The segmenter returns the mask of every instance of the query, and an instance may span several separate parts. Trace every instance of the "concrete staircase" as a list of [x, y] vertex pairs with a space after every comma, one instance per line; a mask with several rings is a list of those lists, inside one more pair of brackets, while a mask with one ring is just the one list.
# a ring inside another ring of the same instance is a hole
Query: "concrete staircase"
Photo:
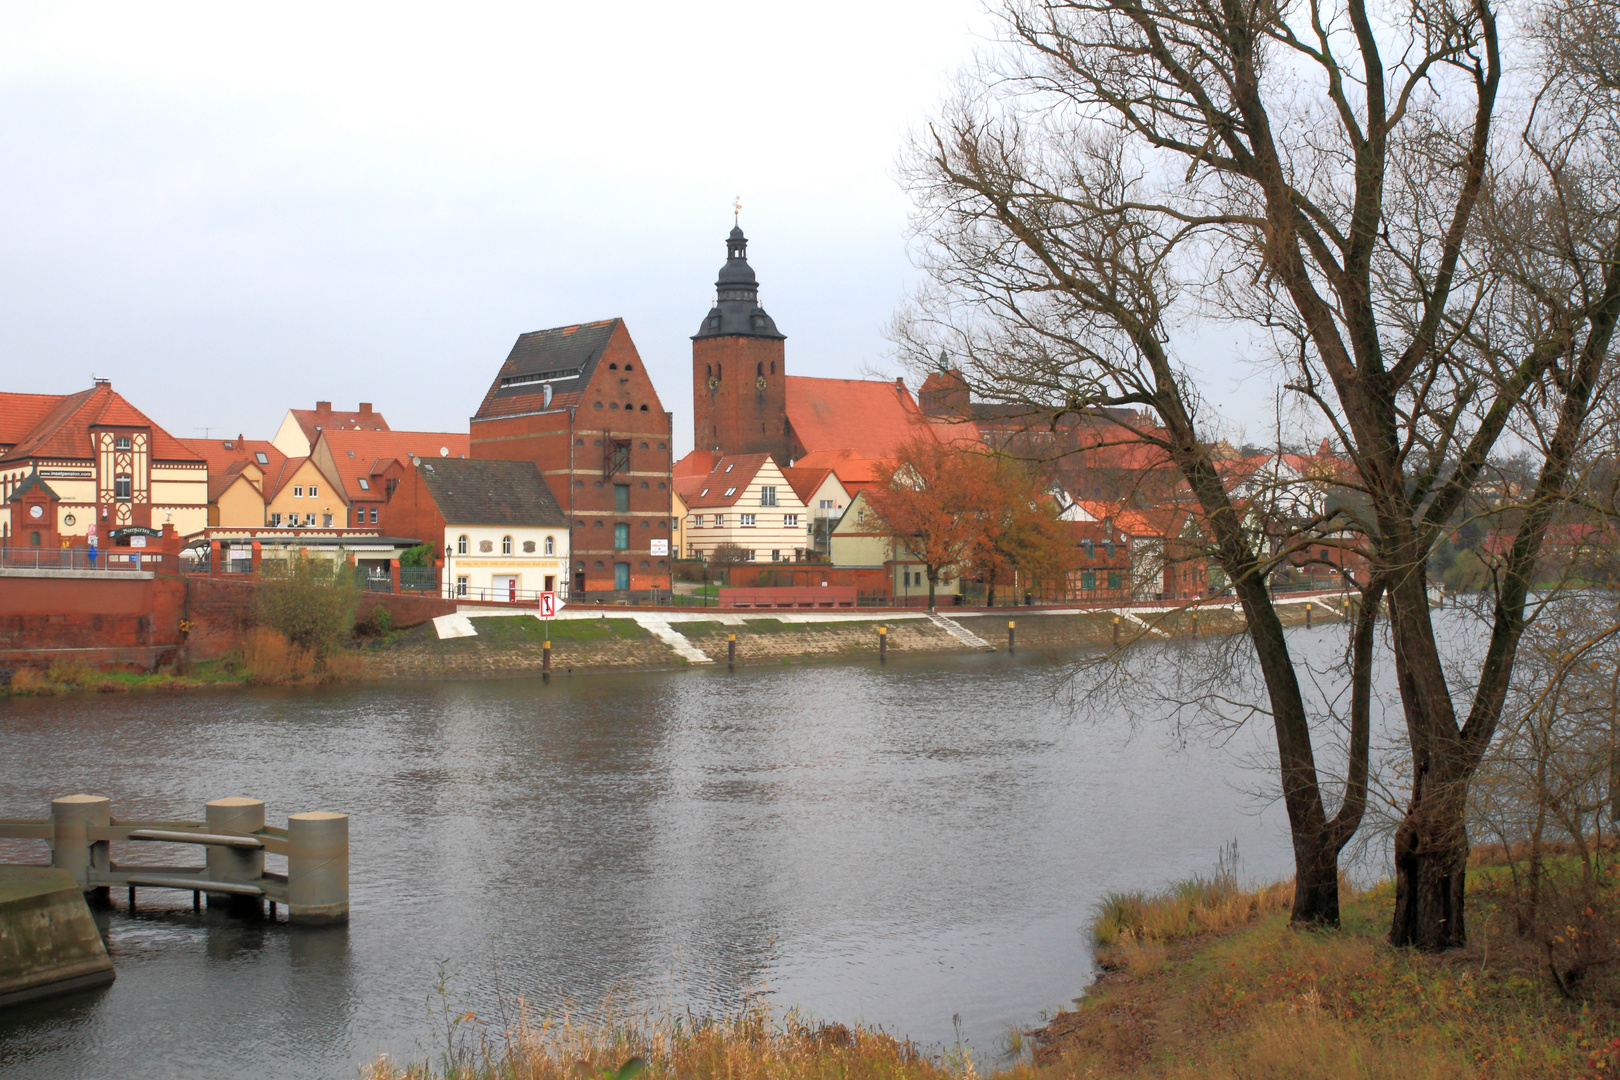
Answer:
[[929, 612], [926, 618], [963, 645], [982, 651], [995, 651], [992, 645], [954, 621], [936, 612]]
[[633, 620], [668, 646], [678, 655], [694, 664], [708, 664], [714, 662], [712, 658], [692, 644], [683, 634], [673, 628], [667, 618], [652, 614], [632, 616]]

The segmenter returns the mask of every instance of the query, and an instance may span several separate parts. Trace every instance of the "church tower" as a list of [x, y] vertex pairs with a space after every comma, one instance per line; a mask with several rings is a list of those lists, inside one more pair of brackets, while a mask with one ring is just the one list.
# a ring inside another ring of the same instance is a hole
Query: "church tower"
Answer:
[[693, 338], [694, 449], [725, 454], [771, 453], [785, 467], [790, 459], [785, 397], [785, 339], [759, 303], [757, 279], [746, 258], [747, 241], [739, 225], [731, 230], [727, 243], [727, 260], [715, 284], [717, 301]]

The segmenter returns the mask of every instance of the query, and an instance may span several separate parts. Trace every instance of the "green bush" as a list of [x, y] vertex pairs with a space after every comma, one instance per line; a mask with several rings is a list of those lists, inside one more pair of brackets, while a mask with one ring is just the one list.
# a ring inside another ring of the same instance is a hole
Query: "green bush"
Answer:
[[278, 568], [280, 572], [266, 575], [259, 590], [258, 611], [260, 623], [279, 632], [294, 646], [312, 651], [320, 662], [336, 652], [351, 635], [360, 595], [360, 588], [353, 571], [345, 564], [313, 559], [300, 555]]
[[434, 544], [429, 543], [410, 548], [401, 553], [399, 561], [401, 567], [429, 567], [434, 564], [435, 548]]

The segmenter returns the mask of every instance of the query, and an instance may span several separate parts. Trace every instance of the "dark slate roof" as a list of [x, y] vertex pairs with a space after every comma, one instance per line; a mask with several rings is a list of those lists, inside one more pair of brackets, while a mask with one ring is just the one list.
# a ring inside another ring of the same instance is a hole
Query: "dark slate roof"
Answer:
[[758, 303], [758, 287], [756, 275], [746, 259], [746, 238], [739, 226], [729, 233], [727, 245], [728, 260], [721, 270], [715, 283], [717, 302], [705, 318], [693, 340], [721, 336], [745, 336], [783, 339], [773, 320]]
[[568, 528], [568, 520], [558, 506], [548, 485], [533, 462], [442, 458], [422, 461], [416, 469], [448, 525], [490, 525]]
[[549, 385], [553, 394], [552, 407], [558, 408], [577, 403], [579, 394], [583, 392], [621, 320], [617, 318], [593, 323], [577, 324], [521, 334], [498, 373], [478, 413], [478, 417], [505, 414], [507, 399], [534, 397], [533, 407], [539, 408], [545, 386]]
[[48, 497], [53, 500], [59, 500], [59, 496], [44, 482], [36, 468], [21, 482], [8, 499], [7, 503], [20, 501], [25, 494], [31, 490], [37, 488], [45, 492]]

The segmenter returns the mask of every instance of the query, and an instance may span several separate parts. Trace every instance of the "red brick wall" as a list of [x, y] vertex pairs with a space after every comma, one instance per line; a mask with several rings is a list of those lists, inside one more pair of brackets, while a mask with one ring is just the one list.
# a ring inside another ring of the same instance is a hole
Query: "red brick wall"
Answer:
[[729, 584], [734, 587], [752, 588], [812, 585], [818, 587], [824, 582], [830, 587], [854, 587], [867, 594], [890, 592], [890, 576], [884, 568], [841, 567], [817, 565], [779, 564], [744, 564], [732, 565], [729, 569]]
[[727, 336], [693, 341], [694, 448], [711, 451], [718, 447], [724, 455], [763, 453], [773, 454], [784, 467], [790, 456], [786, 427], [785, 394], [785, 351], [782, 339]]
[[415, 538], [420, 542], [434, 544], [435, 558], [444, 557], [442, 549], [446, 524], [434, 501], [420, 479], [420, 472], [414, 467], [405, 472], [393, 496], [381, 511], [379, 529], [384, 536]]
[[[621, 325], [611, 338], [591, 380], [575, 405], [545, 414], [511, 418], [475, 419], [471, 426], [471, 454], [478, 459], [535, 461], [571, 522], [571, 563], [584, 564], [585, 588], [592, 591], [613, 589], [615, 562], [630, 562], [630, 589], [669, 588], [669, 558], [650, 555], [652, 539], [672, 540], [670, 473], [672, 462], [672, 416], [664, 410], [628, 333]], [[609, 478], [604, 475], [604, 452], [615, 438], [631, 440], [630, 471]], [[630, 550], [618, 551], [613, 548], [614, 526], [622, 521], [630, 526]], [[629, 483], [629, 514], [615, 512], [614, 484]]]

